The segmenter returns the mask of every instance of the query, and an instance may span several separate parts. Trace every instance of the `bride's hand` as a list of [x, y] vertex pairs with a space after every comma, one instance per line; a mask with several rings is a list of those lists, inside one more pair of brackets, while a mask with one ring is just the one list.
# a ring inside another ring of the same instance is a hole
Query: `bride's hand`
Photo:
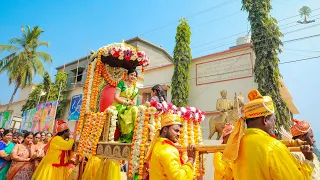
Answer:
[[130, 104], [131, 106], [135, 106], [135, 102], [133, 101], [131, 101]]

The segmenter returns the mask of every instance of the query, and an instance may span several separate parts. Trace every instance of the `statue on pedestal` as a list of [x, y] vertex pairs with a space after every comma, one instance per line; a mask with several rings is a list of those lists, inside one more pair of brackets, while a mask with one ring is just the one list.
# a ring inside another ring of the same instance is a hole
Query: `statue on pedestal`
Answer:
[[218, 134], [216, 140], [219, 140], [222, 134], [223, 127], [224, 127], [226, 123], [236, 124], [235, 123], [235, 121], [241, 116], [243, 107], [244, 105], [244, 99], [241, 94], [241, 92], [238, 96], [235, 92], [234, 103], [229, 99], [227, 99], [227, 90], [223, 90], [219, 93], [221, 93], [221, 98], [217, 100], [216, 107], [217, 111], [221, 112], [218, 116], [214, 117], [212, 117], [209, 121], [209, 125], [210, 131], [208, 139], [212, 139], [210, 138], [217, 132]]

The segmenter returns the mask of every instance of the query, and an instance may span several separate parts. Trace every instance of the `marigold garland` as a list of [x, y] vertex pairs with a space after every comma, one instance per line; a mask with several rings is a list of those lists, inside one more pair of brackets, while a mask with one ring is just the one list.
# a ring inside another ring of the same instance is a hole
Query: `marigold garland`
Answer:
[[123, 75], [121, 79], [114, 80], [111, 76], [110, 78], [110, 76], [107, 72], [105, 66], [102, 66], [102, 76], [109, 84], [110, 85], [116, 87], [117, 85], [120, 81], [125, 79], [126, 77], [126, 73], [123, 73]]
[[88, 68], [88, 73], [87, 78], [85, 84], [84, 92], [83, 95], [83, 99], [84, 105], [82, 105], [80, 113], [80, 115], [79, 119], [77, 123], [78, 123], [76, 133], [77, 135], [80, 134], [83, 127], [83, 123], [85, 115], [86, 105], [85, 107], [85, 102], [87, 102], [88, 91], [89, 81], [90, 83], [91, 70], [92, 64], [90, 64]]
[[145, 157], [146, 143], [148, 139], [147, 135], [148, 133], [149, 118], [149, 114], [147, 111], [145, 114], [144, 123], [142, 139], [142, 141], [140, 145], [141, 146], [140, 148], [139, 165], [138, 179], [141, 180], [142, 180], [143, 176], [144, 164]]

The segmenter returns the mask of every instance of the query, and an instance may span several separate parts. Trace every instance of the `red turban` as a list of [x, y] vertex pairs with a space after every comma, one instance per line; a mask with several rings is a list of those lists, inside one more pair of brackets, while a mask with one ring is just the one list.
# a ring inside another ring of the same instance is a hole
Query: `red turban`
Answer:
[[293, 119], [292, 121], [295, 123], [291, 128], [291, 133], [293, 137], [303, 135], [307, 133], [311, 128], [310, 124], [306, 121], [304, 120], [300, 121], [300, 120]]
[[56, 132], [59, 132], [57, 133], [62, 132], [66, 130], [69, 129], [68, 126], [68, 124], [63, 120], [61, 119], [57, 121], [56, 126]]

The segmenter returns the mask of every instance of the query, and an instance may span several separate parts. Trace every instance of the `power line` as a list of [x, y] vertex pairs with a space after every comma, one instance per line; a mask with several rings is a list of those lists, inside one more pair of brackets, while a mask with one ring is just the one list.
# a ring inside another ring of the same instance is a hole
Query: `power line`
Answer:
[[320, 58], [320, 56], [316, 56], [312, 57], [301, 59], [289, 61], [283, 62], [278, 63], [280, 64], [287, 64], [299, 62], [304, 61], [310, 60], [318, 58]]
[[296, 51], [309, 52], [317, 52], [315, 53], [320, 52], [320, 50], [307, 50], [297, 49], [293, 49], [283, 48], [282, 50]]
[[[238, 0], [229, 0], [229, 1], [222, 3], [212, 7], [198, 12], [192, 15], [187, 16], [188, 19], [190, 19], [197, 16], [213, 10], [224, 6], [232, 3]], [[174, 21], [173, 21], [164, 25], [150, 30], [140, 34], [139, 36], [142, 36], [148, 34], [152, 32], [157, 31], [164, 28], [172, 25], [176, 23], [178, 23], [176, 22], [180, 20], [176, 20]]]
[[[215, 40], [202, 44], [195, 46], [191, 47], [193, 48], [197, 48], [205, 45], [210, 44], [214, 42], [220, 41], [234, 36], [237, 35], [242, 34], [248, 32], [246, 31], [242, 31], [244, 32], [240, 32], [230, 36], [225, 37]], [[279, 20], [278, 22], [284, 21], [288, 19], [290, 19], [294, 17], [300, 16], [300, 14], [292, 16]], [[279, 27], [283, 27], [290, 24], [297, 23], [297, 21], [293, 21], [291, 22], [286, 24], [280, 25], [279, 26]], [[285, 29], [292, 27], [301, 25], [302, 24], [297, 24], [295, 25], [283, 28], [282, 29], [282, 30]], [[313, 17], [319, 16], [320, 14], [315, 14], [317, 15], [310, 16], [310, 18]], [[320, 8], [319, 8], [312, 10], [313, 12], [319, 10], [320, 10]]]
[[[319, 58], [320, 56], [317, 56], [313, 57], [301, 59], [285, 62], [278, 63], [281, 64], [287, 64], [297, 62], [304, 61], [312, 59]], [[296, 40], [301, 40], [308, 39], [312, 37], [316, 37], [320, 36], [320, 34], [316, 35], [308, 36], [305, 37], [293, 39], [285, 41], [284, 42], [284, 43], [293, 42], [298, 41]], [[248, 53], [246, 52], [242, 54], [241, 54], [235, 62], [235, 63], [231, 65], [228, 69], [229, 70], [240, 58], [242, 56]], [[144, 85], [144, 87], [147, 87], [157, 85], [155, 84], [151, 84], [147, 85]], [[193, 78], [189, 78], [188, 80], [193, 80], [197, 78], [197, 77]], [[171, 83], [171, 81], [167, 82], [163, 82], [164, 84], [169, 83]], [[217, 76], [215, 75], [209, 75], [208, 77], [213, 76]], [[259, 48], [264, 48], [262, 47], [256, 47]], [[223, 74], [219, 74], [222, 75], [226, 73], [221, 73]], [[203, 77], [207, 77], [208, 76], [201, 76]]]

